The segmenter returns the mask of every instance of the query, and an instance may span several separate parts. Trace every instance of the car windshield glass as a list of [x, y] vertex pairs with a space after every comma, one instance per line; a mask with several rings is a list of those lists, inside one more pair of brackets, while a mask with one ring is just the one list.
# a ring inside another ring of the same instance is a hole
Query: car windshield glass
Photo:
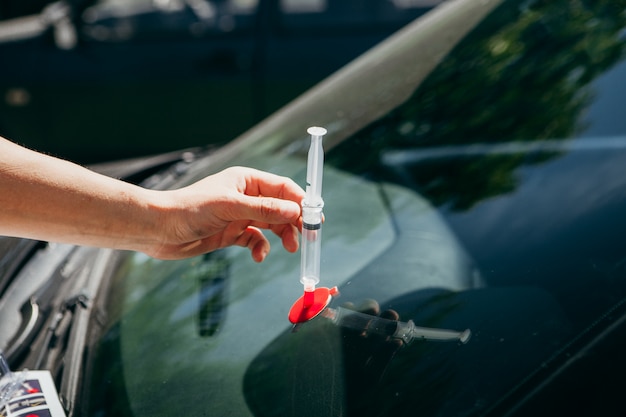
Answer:
[[[368, 108], [344, 108], [315, 97], [325, 84], [301, 102], [260, 127], [241, 142], [191, 171], [187, 183], [226, 165], [247, 165], [289, 176], [304, 185], [308, 138], [302, 123], [317, 124], [316, 116], [326, 114], [329, 129], [323, 191], [324, 205], [321, 286], [338, 286], [340, 294], [329, 306], [382, 315], [425, 327], [473, 331], [469, 343], [416, 341], [408, 344], [369, 333], [376, 329], [345, 327], [321, 316], [294, 330], [286, 318], [292, 303], [301, 295], [300, 256], [283, 252], [277, 239], [269, 235], [274, 250], [262, 265], [253, 263], [247, 249], [230, 248], [185, 261], [161, 261], [133, 253], [115, 279], [110, 296], [110, 321], [102, 341], [92, 389], [93, 414], [220, 415], [256, 416], [323, 415], [480, 415], [526, 395], [541, 375], [563, 365], [567, 359], [597, 339], [612, 321], [626, 313], [626, 277], [624, 244], [626, 177], [622, 174], [626, 152], [624, 32], [626, 21], [622, 2], [510, 2], [500, 4], [448, 50], [423, 50], [424, 55], [440, 57], [412, 89], [395, 93], [400, 81], [419, 71], [378, 64], [381, 85], [392, 86], [389, 98], [373, 84], [336, 93], [343, 99], [367, 104]], [[342, 74], [359, 75], [358, 68], [338, 75], [332, 85], [342, 85]], [[444, 41], [431, 38], [434, 49]], [[368, 96], [368, 87], [382, 95]]]

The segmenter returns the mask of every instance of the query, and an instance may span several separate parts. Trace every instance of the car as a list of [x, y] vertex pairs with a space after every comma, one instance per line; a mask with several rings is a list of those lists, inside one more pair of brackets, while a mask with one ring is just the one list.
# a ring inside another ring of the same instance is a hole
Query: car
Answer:
[[140, 253], [16, 240], [3, 244], [0, 345], [12, 369], [47, 370], [52, 375], [67, 416], [201, 415], [268, 416], [476, 416], [621, 415], [626, 410], [622, 398], [626, 312], [626, 175], [626, 124], [622, 115], [626, 97], [625, 2], [597, 0], [568, 2], [451, 0], [430, 11], [242, 135], [218, 149], [190, 149], [129, 164], [99, 164], [92, 168], [158, 190], [179, 187], [236, 164], [289, 176], [305, 187], [310, 126], [324, 127], [323, 208], [319, 289], [327, 288], [329, 297], [317, 316], [293, 323], [289, 315], [304, 294], [300, 276], [301, 257], [281, 250], [277, 237], [270, 237], [274, 250], [262, 264], [253, 263], [246, 248], [231, 247], [187, 260], [161, 261]]
[[[93, 163], [160, 153], [212, 143], [217, 146], [232, 139], [366, 50], [439, 3], [435, 0], [405, 1], [369, 0], [125, 0], [68, 0], [53, 2], [9, 2], [4, 20], [0, 22], [0, 54], [4, 63], [0, 68], [0, 133], [31, 147], [83, 163]], [[41, 13], [23, 16], [37, 6], [42, 8]]]

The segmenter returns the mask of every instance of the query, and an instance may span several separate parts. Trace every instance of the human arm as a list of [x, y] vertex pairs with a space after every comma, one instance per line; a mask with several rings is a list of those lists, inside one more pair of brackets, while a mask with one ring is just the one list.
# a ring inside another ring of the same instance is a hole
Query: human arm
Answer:
[[188, 257], [233, 245], [248, 247], [255, 261], [262, 262], [271, 247], [260, 229], [269, 229], [280, 237], [286, 250], [294, 253], [298, 248], [298, 230], [301, 224], [300, 202], [304, 196], [304, 191], [290, 179], [254, 169], [238, 167], [230, 168], [183, 188], [165, 191], [150, 190], [96, 173], [74, 163], [42, 154], [22, 147], [4, 138], [0, 138], [0, 235], [23, 237], [48, 241], [140, 251], [157, 258], [172, 259]]

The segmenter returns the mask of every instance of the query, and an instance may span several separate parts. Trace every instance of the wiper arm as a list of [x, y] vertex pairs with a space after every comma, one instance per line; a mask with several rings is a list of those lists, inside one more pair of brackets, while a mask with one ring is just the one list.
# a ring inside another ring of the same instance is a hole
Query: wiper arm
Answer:
[[10, 343], [6, 353], [7, 357], [10, 363], [16, 357], [23, 346], [25, 346], [34, 333], [34, 330], [41, 316], [41, 312], [39, 306], [36, 301], [35, 297], [31, 297], [27, 302], [23, 304], [20, 310], [20, 313], [22, 317], [22, 323], [16, 335]]
[[[50, 355], [50, 351], [54, 349], [59, 339], [66, 333], [76, 306], [80, 305], [87, 308], [88, 298], [85, 294], [80, 293], [67, 299], [50, 319], [46, 331], [46, 335], [38, 356], [34, 364], [33, 369], [40, 369], [47, 368], [51, 361], [46, 361], [46, 357]], [[32, 340], [36, 338], [37, 334], [37, 329], [43, 325], [43, 322], [48, 321], [50, 307], [41, 307], [36, 296], [32, 296], [21, 307], [20, 312], [22, 319], [20, 327], [14, 338], [12, 339], [6, 352], [6, 356], [11, 363], [18, 357], [23, 349], [31, 344]]]
[[54, 368], [55, 360], [60, 353], [64, 351], [63, 341], [65, 340], [71, 326], [71, 322], [77, 307], [88, 308], [89, 299], [86, 294], [80, 293], [69, 298], [64, 302], [57, 312], [53, 315], [47, 328], [45, 337], [34, 367], [36, 369], [47, 369]]
[[[68, 266], [67, 261], [57, 267], [55, 271], [42, 286], [37, 289], [24, 303], [19, 310], [22, 317], [21, 324], [12, 340], [9, 343], [7, 350], [7, 357], [10, 363], [14, 362], [30, 349], [31, 345], [40, 333], [41, 326], [45, 324], [54, 308], [59, 292], [63, 290], [63, 284], [68, 279], [62, 270]], [[32, 362], [30, 362], [29, 367], [32, 367]]]

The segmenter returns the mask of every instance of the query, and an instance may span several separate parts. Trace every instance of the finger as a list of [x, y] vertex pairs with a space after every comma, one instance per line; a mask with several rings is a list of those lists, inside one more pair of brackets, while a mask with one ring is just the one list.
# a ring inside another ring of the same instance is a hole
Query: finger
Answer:
[[297, 251], [299, 247], [299, 233], [297, 227], [291, 224], [271, 225], [264, 222], [244, 222], [245, 226], [242, 227], [241, 223], [233, 223], [227, 227], [219, 244], [222, 247], [233, 245], [247, 247], [252, 251], [253, 258], [258, 262], [262, 261], [269, 253], [270, 243], [264, 235], [261, 229], [269, 229], [280, 238], [283, 246], [287, 251], [292, 253]]
[[380, 315], [381, 318], [384, 318], [389, 320], [398, 321], [399, 319], [399, 315], [395, 310], [389, 309], [388, 310], [384, 310]]
[[251, 256], [255, 262], [262, 262], [270, 252], [270, 244], [266, 237], [263, 235], [262, 231], [255, 227], [246, 227], [233, 243], [235, 245], [248, 248], [251, 252]]
[[257, 242], [251, 249], [251, 255], [254, 261], [258, 263], [263, 262], [269, 253], [270, 249], [270, 245], [266, 240], [262, 240]]
[[246, 182], [244, 194], [252, 196], [259, 196], [272, 197], [289, 200], [300, 204], [305, 194], [304, 190], [290, 178], [263, 171], [252, 169], [248, 169], [248, 173], [245, 177]]
[[284, 225], [276, 226], [272, 227], [272, 231], [281, 239], [283, 246], [287, 251], [293, 253], [297, 251], [299, 247], [299, 234], [297, 228], [291, 224], [286, 224]]
[[238, 228], [232, 227], [225, 231], [222, 237], [218, 241], [214, 238], [208, 238], [189, 243], [179, 248], [179, 252], [183, 253], [187, 256], [193, 256], [230, 246], [238, 246], [248, 248], [251, 252], [251, 256], [255, 262], [262, 262], [270, 252], [270, 243], [264, 235], [262, 231], [255, 227], [249, 226], [242, 229], [235, 230]]
[[380, 307], [377, 301], [372, 299], [364, 299], [360, 304], [357, 309], [359, 312], [371, 315], [376, 316], [378, 315], [380, 311]]
[[233, 201], [228, 212], [232, 220], [251, 220], [257, 223], [276, 224], [298, 224], [301, 212], [301, 208], [299, 204], [292, 201], [269, 197], [254, 197], [242, 195], [237, 201]]
[[346, 309], [355, 310], [356, 310], [356, 308], [353, 302], [347, 301], [349, 302], [343, 302], [341, 306]]
[[279, 216], [287, 218], [292, 222], [296, 221], [300, 215], [301, 211], [301, 203], [304, 198], [305, 194], [304, 190], [291, 179], [291, 178], [253, 169], [249, 169], [246, 179], [244, 194], [251, 197], [258, 197], [262, 200], [255, 200], [257, 204], [257, 210], [263, 213], [261, 218], [253, 218], [256, 220], [264, 220], [268, 218], [264, 214], [271, 214], [278, 211]]

